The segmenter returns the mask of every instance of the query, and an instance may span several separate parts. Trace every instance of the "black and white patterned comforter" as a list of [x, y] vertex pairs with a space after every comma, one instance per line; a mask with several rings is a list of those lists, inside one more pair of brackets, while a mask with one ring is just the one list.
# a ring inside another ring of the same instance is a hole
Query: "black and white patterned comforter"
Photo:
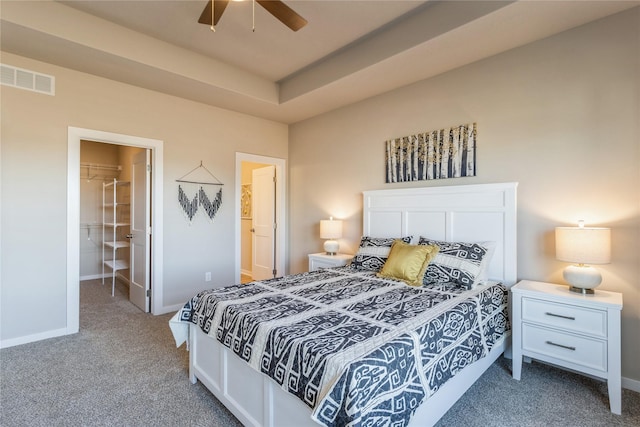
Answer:
[[285, 390], [296, 396], [312, 409], [312, 418], [325, 426], [366, 425], [406, 426], [415, 409], [449, 379], [466, 366], [485, 356], [494, 344], [502, 340], [509, 327], [507, 316], [507, 293], [502, 285], [480, 286], [470, 291], [452, 283], [412, 288], [401, 282], [377, 278], [374, 274], [347, 268], [322, 270], [263, 281], [203, 291], [191, 299], [174, 318], [197, 325], [208, 335], [213, 336], [255, 369], [269, 376]]

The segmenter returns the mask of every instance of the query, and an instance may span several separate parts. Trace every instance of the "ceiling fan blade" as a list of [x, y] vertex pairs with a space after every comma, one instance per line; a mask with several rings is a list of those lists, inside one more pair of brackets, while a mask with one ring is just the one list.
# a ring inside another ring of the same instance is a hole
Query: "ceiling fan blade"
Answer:
[[199, 23], [208, 25], [212, 25], [212, 9], [212, 2], [215, 1], [214, 10], [214, 23], [213, 25], [217, 25], [223, 13], [229, 2], [229, 0], [210, 0], [207, 4], [202, 13], [198, 21]]
[[307, 20], [300, 16], [288, 6], [279, 0], [256, 0], [259, 4], [275, 17], [292, 30], [297, 31], [302, 28], [307, 24]]

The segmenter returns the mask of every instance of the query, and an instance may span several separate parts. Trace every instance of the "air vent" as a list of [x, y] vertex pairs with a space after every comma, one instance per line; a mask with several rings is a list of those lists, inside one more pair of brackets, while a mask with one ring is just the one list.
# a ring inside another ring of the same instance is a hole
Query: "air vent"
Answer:
[[55, 77], [48, 75], [32, 71], [11, 66], [4, 64], [0, 64], [0, 83], [4, 85], [32, 91], [50, 95], [55, 95]]

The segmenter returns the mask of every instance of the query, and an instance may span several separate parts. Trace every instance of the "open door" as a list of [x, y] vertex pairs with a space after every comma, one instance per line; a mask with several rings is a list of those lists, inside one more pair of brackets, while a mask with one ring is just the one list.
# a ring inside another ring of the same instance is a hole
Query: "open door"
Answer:
[[150, 150], [146, 149], [138, 153], [133, 157], [131, 190], [131, 219], [130, 244], [130, 277], [129, 298], [131, 302], [145, 312], [150, 312], [150, 239], [151, 235], [150, 222]]
[[274, 165], [252, 170], [252, 172], [252, 241], [252, 280], [262, 280], [271, 278], [277, 276], [275, 257], [275, 234], [276, 228], [275, 217], [275, 188], [276, 184], [275, 167]]

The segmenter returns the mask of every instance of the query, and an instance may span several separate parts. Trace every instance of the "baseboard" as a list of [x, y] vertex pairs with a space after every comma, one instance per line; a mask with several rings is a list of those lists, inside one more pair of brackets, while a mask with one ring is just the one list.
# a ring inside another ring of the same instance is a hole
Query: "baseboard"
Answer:
[[[103, 279], [111, 281], [113, 275], [109, 274], [95, 274], [93, 275], [88, 275], [82, 276], [78, 279], [81, 281], [86, 281], [90, 280]], [[128, 277], [120, 273], [116, 273], [116, 278], [121, 281], [128, 285], [130, 284], [130, 281]]]
[[176, 312], [183, 308], [184, 304], [182, 303], [183, 304], [178, 304], [167, 306], [163, 306], [153, 312], [154, 315], [160, 315], [169, 313]]
[[122, 275], [124, 274], [118, 273], [116, 275], [117, 279], [121, 280], [123, 282], [128, 286], [130, 286], [130, 281], [129, 277]]
[[57, 337], [67, 335], [69, 335], [67, 328], [63, 328], [44, 332], [10, 339], [2, 340], [0, 342], [0, 348], [6, 348], [29, 343]]
[[241, 269], [241, 275], [243, 275], [247, 276], [252, 277], [252, 271], [250, 270]]
[[81, 281], [85, 281], [99, 279], [110, 277], [112, 275], [92, 274], [94, 275], [90, 275], [80, 276], [79, 280]]
[[639, 380], [635, 380], [628, 378], [622, 377], [622, 388], [631, 390], [640, 393], [640, 382]]

